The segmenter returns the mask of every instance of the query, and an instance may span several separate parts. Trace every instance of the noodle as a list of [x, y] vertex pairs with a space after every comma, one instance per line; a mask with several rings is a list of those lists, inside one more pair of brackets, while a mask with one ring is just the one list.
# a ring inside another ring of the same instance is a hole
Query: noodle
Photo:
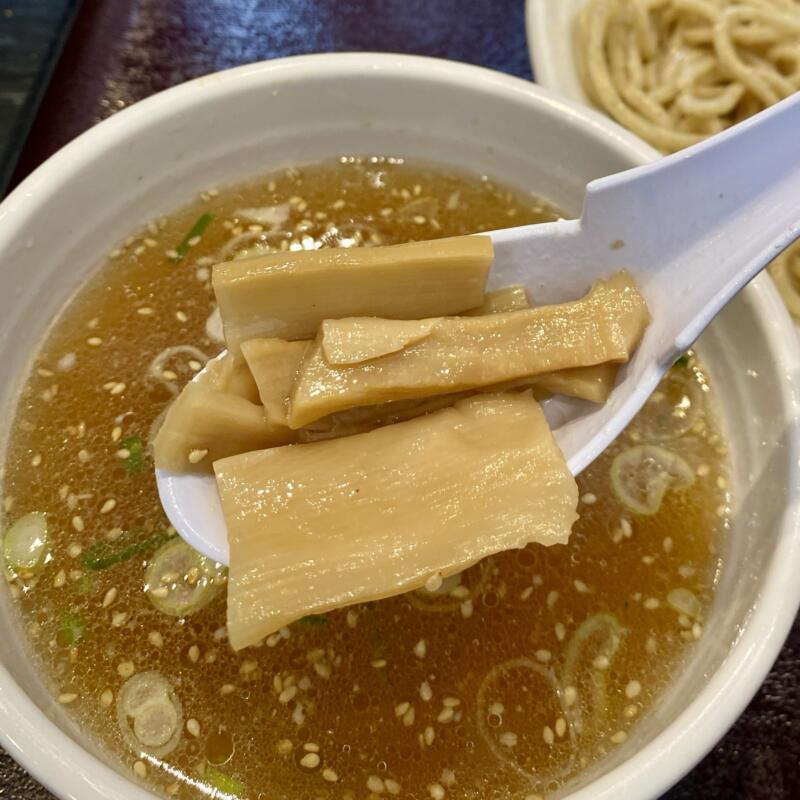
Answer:
[[[576, 64], [582, 85], [590, 99], [620, 123], [664, 153], [675, 152], [739, 122], [800, 90], [800, 0], [588, 0], [575, 21]], [[768, 269], [791, 313], [800, 320], [800, 241], [774, 260]]]
[[800, 90], [800, 2], [796, 0], [589, 0], [577, 18], [576, 32], [579, 76], [590, 98], [629, 129], [663, 151], [672, 152], [695, 143]]

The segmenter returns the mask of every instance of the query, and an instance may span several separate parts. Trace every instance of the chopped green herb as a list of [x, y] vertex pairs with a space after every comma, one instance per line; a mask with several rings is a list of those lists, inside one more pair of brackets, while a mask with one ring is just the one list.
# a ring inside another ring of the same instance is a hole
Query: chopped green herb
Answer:
[[313, 614], [302, 617], [299, 621], [300, 623], [311, 626], [315, 626], [326, 625], [328, 621], [327, 617], [323, 615], [318, 615]]
[[689, 363], [689, 357], [686, 355], [682, 355], [674, 362], [673, 367], [676, 368], [686, 368]]
[[84, 618], [80, 613], [72, 611], [67, 611], [61, 616], [57, 638], [58, 643], [64, 646], [72, 646], [84, 639], [86, 627], [86, 622]]
[[89, 547], [81, 556], [81, 563], [85, 570], [98, 571], [111, 567], [135, 557], [140, 554], [157, 548], [173, 538], [175, 534], [165, 533], [157, 533], [144, 540], [128, 544], [116, 549], [108, 542], [100, 541]]
[[[247, 790], [244, 784], [232, 777], [215, 769], [207, 764], [203, 778], [211, 787], [224, 796], [242, 798], [247, 797]], [[217, 797], [216, 793], [212, 796]]]
[[128, 473], [132, 474], [139, 473], [144, 469], [146, 455], [142, 440], [139, 435], [135, 435], [122, 440], [121, 447], [129, 452], [129, 456], [123, 460], [123, 464]]
[[184, 238], [175, 249], [175, 255], [170, 256], [169, 259], [173, 264], [179, 264], [188, 253], [191, 246], [191, 240], [202, 235], [213, 220], [213, 215], [204, 212], [196, 221]]

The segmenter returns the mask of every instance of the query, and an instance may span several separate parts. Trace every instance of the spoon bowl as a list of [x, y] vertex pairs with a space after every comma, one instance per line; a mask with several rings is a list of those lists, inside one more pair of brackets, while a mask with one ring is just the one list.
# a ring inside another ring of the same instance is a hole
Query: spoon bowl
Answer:
[[[594, 181], [587, 186], [581, 219], [503, 229], [490, 233], [495, 252], [489, 285], [522, 284], [538, 304], [565, 302], [586, 292], [594, 281], [627, 267], [648, 301], [652, 321], [630, 362], [620, 372], [617, 384], [604, 406], [558, 395], [543, 402], [544, 412], [572, 473], [576, 476], [618, 436], [642, 406], [676, 358], [690, 346], [726, 303], [800, 233], [800, 154], [796, 144], [800, 121], [800, 92], [744, 122], [697, 145], [656, 162]], [[156, 469], [159, 493], [164, 510], [180, 535], [197, 550], [219, 562], [228, 564], [227, 533], [214, 476], [190, 474], [180, 475]]]

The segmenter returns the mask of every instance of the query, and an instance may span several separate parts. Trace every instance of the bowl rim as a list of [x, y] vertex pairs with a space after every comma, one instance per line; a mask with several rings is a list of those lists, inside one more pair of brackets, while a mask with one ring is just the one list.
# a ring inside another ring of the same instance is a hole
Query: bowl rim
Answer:
[[530, 61], [535, 80], [539, 85], [592, 109], [597, 110], [582, 88], [575, 63], [572, 23], [575, 15], [588, 0], [560, 0], [557, 4], [548, 0], [525, 0], [525, 27]]
[[[589, 136], [622, 149], [626, 157], [646, 161], [658, 156], [652, 148], [602, 114], [521, 79], [481, 67], [421, 56], [373, 53], [339, 53], [306, 55], [259, 62], [204, 76], [153, 95], [103, 121], [65, 146], [34, 171], [0, 205], [0, 252], [19, 221], [35, 211], [37, 200], [69, 182], [85, 165], [109, 147], [157, 121], [178, 114], [187, 107], [210, 102], [244, 85], [265, 85], [289, 75], [294, 81], [308, 75], [337, 80], [369, 71], [393, 78], [406, 78], [466, 87], [558, 113]], [[792, 572], [800, 554], [800, 491], [787, 500], [776, 550], [764, 571], [767, 589], [754, 607], [734, 648], [685, 710], [644, 747], [586, 787], [569, 796], [575, 800], [616, 800], [621, 789], [629, 800], [652, 798], [662, 793], [689, 771], [719, 740], [738, 717], [762, 683], [789, 632], [800, 601], [800, 589]], [[27, 695], [0, 664], [0, 742], [14, 759], [58, 797], [85, 800], [147, 800], [154, 795], [102, 760], [95, 752], [68, 737]], [[743, 294], [762, 326], [778, 370], [787, 378], [775, 388], [787, 410], [787, 455], [800, 454], [800, 386], [800, 350], [791, 321], [770, 281], [759, 277]], [[790, 485], [800, 485], [800, 458], [787, 458]]]

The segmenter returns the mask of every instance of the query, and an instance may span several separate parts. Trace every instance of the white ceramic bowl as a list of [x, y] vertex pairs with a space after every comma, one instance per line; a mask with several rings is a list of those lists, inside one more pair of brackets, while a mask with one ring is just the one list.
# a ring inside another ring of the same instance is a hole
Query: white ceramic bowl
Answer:
[[[0, 386], [5, 404], [12, 404], [31, 353], [60, 307], [117, 240], [156, 213], [176, 208], [203, 187], [334, 154], [370, 152], [420, 157], [483, 172], [534, 191], [577, 215], [584, 185], [593, 179], [652, 159], [654, 151], [605, 118], [519, 80], [474, 67], [413, 57], [362, 54], [312, 56], [257, 64], [202, 78], [137, 104], [92, 129], [49, 160], [0, 205]], [[795, 573], [800, 549], [798, 525], [798, 375], [800, 360], [791, 325], [769, 281], [757, 280], [730, 305], [704, 336], [700, 348], [716, 382], [733, 452], [737, 515], [707, 632], [675, 683], [622, 746], [575, 790], [574, 797], [594, 800], [654, 798], [692, 767], [729, 727], [762, 682], [789, 629], [800, 595]], [[0, 624], [0, 740], [11, 754], [60, 797], [84, 800], [144, 800], [148, 793], [103, 761], [95, 745], [82, 739], [26, 657], [4, 592]]]
[[590, 105], [592, 104], [582, 87], [575, 64], [573, 30], [575, 16], [588, 0], [526, 0], [526, 28], [529, 51], [535, 78], [538, 84], [556, 92], [565, 97]]

